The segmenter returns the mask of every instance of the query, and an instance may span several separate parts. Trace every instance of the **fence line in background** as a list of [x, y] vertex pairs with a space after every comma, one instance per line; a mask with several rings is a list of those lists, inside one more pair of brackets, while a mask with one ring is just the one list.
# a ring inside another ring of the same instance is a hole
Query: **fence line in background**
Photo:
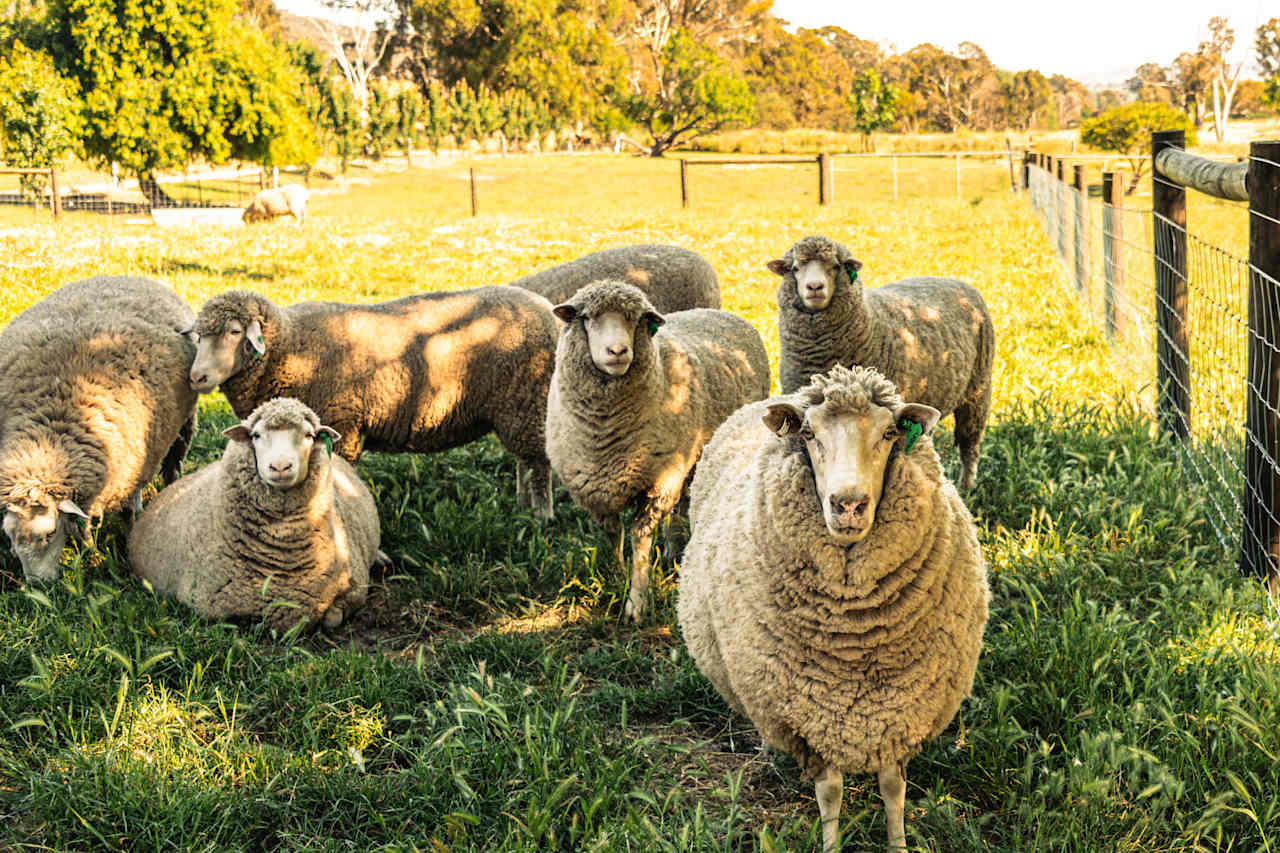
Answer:
[[[1154, 382], [1156, 419], [1161, 433], [1175, 450], [1182, 472], [1204, 494], [1209, 520], [1224, 550], [1239, 552], [1241, 569], [1280, 588], [1280, 142], [1253, 143], [1248, 164], [1222, 163], [1186, 154], [1182, 132], [1164, 132], [1153, 135], [1150, 208], [1123, 207], [1123, 173], [1104, 171], [1099, 216], [1094, 216], [1082, 167], [1075, 163], [1068, 183], [1064, 160], [1035, 152], [1023, 153], [1023, 181], [1034, 209], [1040, 214], [1074, 293], [1090, 316], [1105, 332], [1118, 366], [1139, 386]], [[1243, 260], [1187, 230], [1186, 186], [1226, 200], [1248, 199], [1249, 260]], [[1102, 281], [1101, 293], [1095, 293], [1090, 281]]]
[[[207, 209], [241, 207], [262, 187], [276, 185], [276, 170], [267, 171], [258, 167], [217, 170], [209, 173], [159, 176], [145, 186], [136, 180], [121, 182], [103, 175], [100, 180], [68, 181], [65, 173], [55, 168], [11, 168], [0, 166], [0, 175], [19, 175], [19, 184], [11, 191], [0, 190], [0, 205], [39, 208], [46, 205], [57, 220], [63, 212], [82, 211], [112, 215], [146, 213], [156, 208], [194, 208]], [[28, 176], [41, 179], [34, 182], [22, 180]]]

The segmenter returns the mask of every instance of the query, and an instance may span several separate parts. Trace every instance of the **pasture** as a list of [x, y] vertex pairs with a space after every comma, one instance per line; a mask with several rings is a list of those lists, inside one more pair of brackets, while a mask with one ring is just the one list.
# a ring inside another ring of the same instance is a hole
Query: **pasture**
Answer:
[[[965, 278], [985, 294], [997, 329], [993, 416], [971, 505], [990, 568], [993, 602], [974, 692], [951, 727], [908, 764], [907, 838], [912, 850], [1274, 851], [1280, 843], [1280, 649], [1275, 604], [1237, 572], [1205, 520], [1203, 503], [1152, 430], [1149, 391], [1111, 360], [1103, 335], [1077, 306], [1031, 206], [997, 180], [956, 197], [945, 169], [935, 197], [889, 202], [881, 177], [837, 176], [836, 204], [817, 207], [814, 166], [698, 170], [692, 208], [681, 211], [676, 162], [586, 155], [480, 160], [480, 216], [470, 215], [465, 164], [443, 163], [405, 172], [356, 170], [346, 185], [317, 185], [305, 227], [284, 221], [247, 230], [159, 229], [75, 214], [57, 226], [6, 210], [0, 220], [0, 324], [63, 283], [101, 272], [144, 274], [171, 283], [193, 307], [226, 288], [254, 288], [276, 300], [380, 301], [415, 292], [496, 284], [601, 247], [638, 242], [675, 242], [702, 252], [720, 273], [724, 305], [757, 325], [777, 370], [776, 279], [763, 265], [807, 233], [827, 233], [852, 247], [867, 287], [924, 272]], [[377, 499], [392, 569], [374, 581], [367, 607], [338, 631], [301, 637], [206, 623], [132, 579], [119, 520], [104, 525], [99, 550], [69, 553], [63, 581], [44, 589], [28, 589], [8, 548], [0, 558], [0, 848], [26, 850], [817, 850], [821, 843], [813, 788], [787, 756], [765, 754], [748, 720], [734, 716], [689, 660], [675, 623], [679, 560], [664, 552], [655, 565], [653, 610], [638, 629], [621, 618], [624, 576], [610, 561], [608, 537], [558, 491], [555, 521], [537, 522], [514, 501], [514, 463], [492, 438], [437, 456], [367, 454], [358, 466]], [[842, 819], [846, 850], [878, 849], [884, 838], [883, 812], [872, 776], [847, 777]], [[188, 471], [219, 457], [231, 413], [219, 395], [204, 398]], [[958, 468], [944, 425], [939, 447], [951, 473]]]

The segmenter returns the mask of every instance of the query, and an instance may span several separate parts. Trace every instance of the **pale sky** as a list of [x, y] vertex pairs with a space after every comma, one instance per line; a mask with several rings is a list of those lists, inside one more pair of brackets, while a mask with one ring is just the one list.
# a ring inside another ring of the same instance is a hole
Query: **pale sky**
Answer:
[[1060, 4], [985, 0], [967, 3], [956, 0], [909, 0], [905, 2], [869, 0], [774, 0], [773, 13], [795, 26], [811, 28], [837, 24], [860, 38], [893, 45], [900, 52], [926, 41], [953, 52], [961, 41], [971, 41], [983, 48], [996, 67], [1013, 71], [1034, 68], [1048, 75], [1058, 72], [1087, 83], [1122, 82], [1139, 65], [1150, 60], [1166, 66], [1182, 51], [1192, 51], [1208, 37], [1207, 20], [1216, 15], [1226, 16], [1235, 32], [1234, 58], [1249, 54], [1244, 76], [1254, 73], [1252, 45], [1256, 28], [1271, 17], [1280, 17], [1280, 3], [1275, 0], [1173, 0], [1160, 4], [1127, 0], [1078, 0]]

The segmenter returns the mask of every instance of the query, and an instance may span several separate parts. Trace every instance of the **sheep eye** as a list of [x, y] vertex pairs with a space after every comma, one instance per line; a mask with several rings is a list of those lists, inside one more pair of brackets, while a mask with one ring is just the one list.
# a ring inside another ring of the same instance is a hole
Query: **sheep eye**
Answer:
[[261, 433], [256, 431], [254, 432], [253, 432], [251, 436], [254, 441], [259, 440], [261, 437]]
[[233, 328], [228, 330], [228, 334], [233, 336], [237, 336], [243, 334], [243, 330]]

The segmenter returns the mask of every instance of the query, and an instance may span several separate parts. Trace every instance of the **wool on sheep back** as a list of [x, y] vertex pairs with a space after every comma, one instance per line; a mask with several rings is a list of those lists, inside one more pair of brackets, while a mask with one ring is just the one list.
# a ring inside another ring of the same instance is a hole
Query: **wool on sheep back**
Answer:
[[804, 440], [794, 435], [779, 437], [763, 421], [780, 397], [743, 407], [722, 426], [705, 449], [691, 485], [691, 538], [682, 557], [678, 615], [685, 640], [696, 664], [733, 708], [749, 717], [768, 744], [794, 754], [807, 776], [822, 779], [824, 773], [875, 772], [900, 767], [949, 724], [972, 686], [988, 609], [986, 569], [969, 512], [942, 471], [930, 438], [921, 438], [909, 454], [894, 448], [883, 474], [883, 491], [868, 534], [852, 545], [837, 544], [829, 533]]
[[511, 285], [539, 293], [555, 305], [568, 300], [585, 285], [602, 280], [620, 280], [634, 285], [645, 294], [658, 312], [665, 313], [701, 308], [720, 309], [721, 302], [718, 277], [710, 263], [699, 254], [679, 246], [656, 244], [638, 244], [601, 250], [513, 281]]
[[318, 440], [310, 450], [306, 479], [288, 491], [271, 488], [260, 479], [252, 446], [230, 440], [221, 459], [165, 488], [135, 523], [128, 545], [133, 570], [159, 593], [175, 597], [206, 618], [261, 621], [281, 631], [302, 620], [310, 630], [330, 613], [349, 614], [366, 599], [370, 566], [377, 558], [380, 539], [379, 520], [373, 496], [352, 467]]

